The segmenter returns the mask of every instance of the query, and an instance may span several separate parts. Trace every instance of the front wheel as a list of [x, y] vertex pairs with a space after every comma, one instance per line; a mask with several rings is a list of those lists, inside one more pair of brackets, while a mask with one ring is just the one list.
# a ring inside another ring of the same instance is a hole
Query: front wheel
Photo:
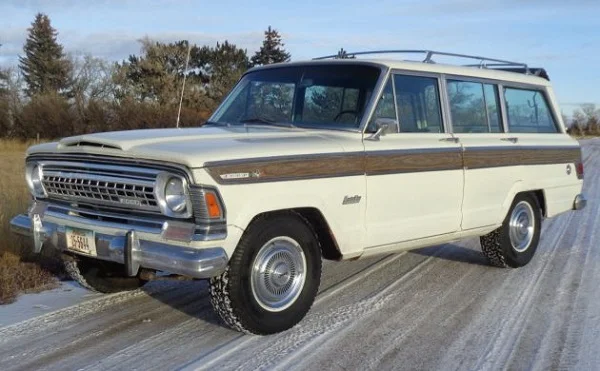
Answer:
[[536, 198], [530, 194], [519, 194], [515, 199], [501, 227], [486, 235], [480, 238], [482, 250], [484, 254], [488, 259], [491, 265], [499, 267], [511, 267], [515, 268], [523, 266], [530, 262], [534, 255], [538, 245], [540, 235], [542, 215], [540, 206]]
[[210, 293], [212, 306], [228, 326], [242, 332], [263, 335], [287, 330], [299, 322], [307, 313], [314, 301], [320, 283], [321, 267], [321, 257], [319, 245], [312, 229], [301, 217], [291, 213], [282, 215], [267, 217], [254, 222], [242, 238], [232, 257], [224, 273], [210, 280]]

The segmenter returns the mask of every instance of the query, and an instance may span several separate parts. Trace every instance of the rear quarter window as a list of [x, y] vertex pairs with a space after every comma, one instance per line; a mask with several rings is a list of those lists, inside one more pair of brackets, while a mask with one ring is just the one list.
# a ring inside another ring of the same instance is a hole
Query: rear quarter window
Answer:
[[544, 91], [505, 87], [504, 92], [509, 132], [522, 133], [555, 133], [559, 132], [558, 128], [554, 119], [545, 95]]

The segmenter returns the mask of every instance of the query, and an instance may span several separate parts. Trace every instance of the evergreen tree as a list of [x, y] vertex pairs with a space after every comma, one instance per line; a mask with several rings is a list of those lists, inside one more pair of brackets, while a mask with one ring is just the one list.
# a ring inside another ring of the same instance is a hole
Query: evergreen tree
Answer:
[[251, 66], [257, 66], [289, 61], [291, 56], [284, 48], [284, 44], [277, 30], [273, 29], [269, 26], [267, 30], [264, 32], [265, 38], [261, 47], [251, 59]]
[[49, 17], [39, 12], [28, 30], [29, 33], [24, 46], [25, 57], [19, 57], [20, 63], [20, 67], [27, 87], [25, 90], [26, 94], [31, 97], [38, 94], [49, 93], [58, 93], [66, 95], [70, 84], [70, 79], [69, 79], [71, 67], [70, 61], [66, 58], [63, 52], [63, 48], [57, 41], [57, 31], [51, 26]]

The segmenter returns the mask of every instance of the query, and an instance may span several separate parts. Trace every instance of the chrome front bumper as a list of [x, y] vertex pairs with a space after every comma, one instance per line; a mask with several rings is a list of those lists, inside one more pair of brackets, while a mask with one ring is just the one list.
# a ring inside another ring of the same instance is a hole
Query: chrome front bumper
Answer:
[[[220, 247], [196, 248], [144, 239], [139, 232], [134, 229], [127, 229], [125, 225], [120, 228], [112, 223], [104, 223], [100, 221], [93, 221], [87, 228], [95, 231], [94, 235], [95, 239], [97, 256], [93, 258], [124, 264], [125, 272], [132, 277], [137, 274], [140, 267], [159, 270], [198, 278], [209, 278], [221, 274], [225, 269], [228, 263], [228, 257], [224, 249]], [[67, 251], [77, 254], [76, 251], [67, 250], [66, 235], [66, 226], [82, 228], [80, 224], [76, 225], [68, 218], [63, 219], [56, 215], [44, 215], [43, 211], [37, 214], [35, 204], [28, 215], [18, 215], [11, 220], [11, 229], [14, 233], [33, 238], [34, 246], [34, 252], [39, 253], [42, 247], [49, 245], [63, 251]]]
[[583, 194], [578, 194], [575, 198], [573, 205], [573, 210], [580, 210], [586, 207], [587, 203], [587, 200]]

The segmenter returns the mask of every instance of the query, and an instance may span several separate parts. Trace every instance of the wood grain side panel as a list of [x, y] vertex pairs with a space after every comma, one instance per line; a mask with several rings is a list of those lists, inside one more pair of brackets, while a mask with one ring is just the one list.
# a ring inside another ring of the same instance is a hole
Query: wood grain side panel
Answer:
[[468, 148], [463, 152], [458, 149], [436, 149], [387, 151], [363, 153], [322, 155], [301, 157], [297, 156], [285, 158], [232, 161], [215, 164], [207, 164], [207, 169], [211, 176], [220, 184], [237, 184], [348, 176], [365, 174], [374, 175], [434, 171], [487, 168], [504, 166], [535, 165], [562, 163], [573, 163], [581, 160], [581, 152], [579, 147], [565, 148], [526, 148], [512, 147], [487, 148]]
[[[233, 163], [230, 165], [209, 166], [207, 169], [213, 178], [220, 184], [230, 184], [249, 183], [327, 177], [333, 177], [359, 175], [364, 174], [364, 155], [344, 155], [327, 156], [325, 155], [314, 158], [301, 158], [297, 157], [267, 161], [262, 160], [239, 163]], [[237, 174], [241, 177], [235, 179], [233, 174]], [[247, 178], [244, 174], [248, 174]]]
[[502, 148], [494, 149], [467, 149], [464, 153], [464, 165], [466, 169], [474, 169], [506, 166], [535, 165], [573, 163], [581, 160], [581, 153], [580, 148], [576, 147], [570, 148], [558, 148], [560, 149], [550, 148], [546, 149], [542, 147], [536, 148], [520, 149], [518, 147], [514, 149], [509, 148], [507, 149]]
[[378, 154], [377, 152], [369, 153], [366, 160], [366, 172], [368, 175], [419, 172], [433, 171], [454, 170], [461, 169], [463, 165], [461, 153], [459, 149], [453, 149], [448, 151], [438, 151], [432, 152], [424, 151], [420, 153], [406, 152], [401, 152], [382, 154]]

